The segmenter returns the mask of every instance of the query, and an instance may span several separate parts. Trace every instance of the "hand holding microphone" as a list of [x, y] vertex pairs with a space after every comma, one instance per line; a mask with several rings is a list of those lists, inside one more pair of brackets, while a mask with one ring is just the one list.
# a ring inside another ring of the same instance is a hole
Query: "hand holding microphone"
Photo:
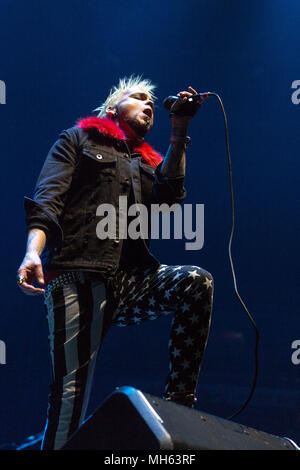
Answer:
[[173, 116], [188, 117], [192, 118], [197, 112], [203, 102], [209, 97], [210, 93], [201, 93], [199, 94], [191, 87], [188, 88], [189, 91], [183, 91], [178, 93], [177, 96], [170, 96], [165, 99], [163, 103], [165, 108], [170, 111], [170, 115]]

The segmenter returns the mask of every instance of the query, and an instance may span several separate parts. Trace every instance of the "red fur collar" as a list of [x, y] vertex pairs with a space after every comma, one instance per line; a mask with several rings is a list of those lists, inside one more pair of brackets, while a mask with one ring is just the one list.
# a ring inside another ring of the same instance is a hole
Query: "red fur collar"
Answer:
[[[91, 129], [96, 128], [103, 134], [110, 137], [120, 140], [125, 140], [125, 135], [123, 131], [112, 120], [108, 118], [101, 118], [94, 116], [88, 116], [77, 121], [76, 126], [77, 126], [87, 131]], [[135, 147], [133, 151], [135, 153], [141, 153], [143, 160], [148, 164], [155, 167], [163, 160], [162, 156], [157, 152], [148, 144], [146, 142], [142, 142]]]

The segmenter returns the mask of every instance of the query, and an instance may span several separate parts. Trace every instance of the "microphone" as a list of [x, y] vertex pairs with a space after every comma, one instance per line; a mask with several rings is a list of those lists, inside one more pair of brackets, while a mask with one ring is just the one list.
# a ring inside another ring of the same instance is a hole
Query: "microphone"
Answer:
[[210, 96], [210, 92], [204, 92], [206, 93], [201, 93], [194, 95], [191, 96], [185, 101], [182, 100], [184, 99], [176, 96], [170, 96], [166, 98], [165, 99], [163, 103], [165, 109], [170, 110], [174, 103], [176, 102], [180, 103], [180, 101], [184, 102], [185, 103], [189, 103], [194, 104], [199, 106]]
[[[198, 93], [197, 95], [193, 95], [189, 97], [186, 101], [187, 102], [194, 103], [200, 105], [209, 97], [210, 93], [209, 91], [205, 93]], [[164, 106], [168, 111], [172, 108], [173, 104], [177, 101], [178, 103], [184, 99], [177, 96], [168, 96], [164, 101]]]

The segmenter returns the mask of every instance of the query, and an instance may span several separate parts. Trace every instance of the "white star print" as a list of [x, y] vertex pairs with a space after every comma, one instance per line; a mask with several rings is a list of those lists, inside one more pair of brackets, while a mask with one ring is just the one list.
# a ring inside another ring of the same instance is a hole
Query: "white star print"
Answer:
[[156, 305], [155, 304], [155, 300], [152, 296], [150, 299], [149, 297], [149, 304], [152, 306]]
[[194, 280], [196, 277], [200, 277], [200, 273], [199, 275], [196, 270], [192, 271], [187, 271], [189, 272], [189, 276], [187, 277], [192, 277]]
[[159, 287], [158, 286], [158, 290], [160, 290], [164, 289], [164, 287], [165, 281], [161, 281], [161, 283]]
[[191, 346], [193, 344], [194, 340], [190, 337], [189, 337], [184, 341], [187, 346]]
[[174, 357], [174, 358], [178, 356], [180, 356], [180, 354], [181, 350], [180, 350], [175, 347], [174, 348], [174, 349], [172, 353], [172, 354]]
[[162, 310], [160, 313], [163, 315], [168, 315], [173, 312], [170, 311]]
[[182, 307], [182, 311], [185, 312], [187, 310], [189, 310], [190, 305], [186, 303], [184, 303], [184, 305]]
[[180, 391], [184, 391], [186, 387], [187, 386], [183, 383], [181, 382], [177, 385], [177, 389]]
[[206, 278], [208, 277], [205, 277], [206, 281], [204, 283], [206, 286], [208, 290], [210, 287], [212, 287], [212, 281], [213, 283], [212, 279]]
[[191, 318], [191, 322], [194, 323], [198, 322], [199, 319], [197, 315], [194, 313]]
[[125, 317], [124, 316], [120, 316], [119, 318], [118, 316], [118, 321], [123, 322], [121, 321], [125, 320]]
[[202, 292], [198, 292], [194, 294], [193, 298], [196, 300], [200, 299], [202, 297], [203, 293]]
[[150, 317], [155, 315], [157, 314], [153, 311], [149, 310], [146, 312]]
[[173, 280], [175, 280], [181, 276], [182, 276], [183, 273], [178, 273], [174, 276]]
[[170, 298], [170, 294], [169, 290], [166, 290], [165, 293], [164, 298], [165, 296], [168, 300]]
[[178, 325], [178, 326], [175, 330], [176, 334], [184, 333], [185, 328], [183, 327], [181, 326], [183, 325]]
[[133, 311], [135, 315], [136, 314], [139, 314], [140, 312], [140, 308], [138, 307], [134, 307]]
[[182, 268], [182, 266], [178, 266], [172, 270], [174, 271], [178, 270]]
[[178, 378], [178, 372], [174, 371], [170, 374], [171, 379], [173, 380], [177, 378]]
[[133, 323], [140, 323], [141, 321], [141, 319], [135, 316], [135, 318], [134, 316], [132, 320], [135, 322]]
[[185, 369], [189, 367], [190, 363], [189, 361], [185, 360], [184, 361], [182, 364], [183, 368]]
[[166, 270], [167, 266], [168, 265], [160, 265], [162, 266], [159, 270], [159, 272]]

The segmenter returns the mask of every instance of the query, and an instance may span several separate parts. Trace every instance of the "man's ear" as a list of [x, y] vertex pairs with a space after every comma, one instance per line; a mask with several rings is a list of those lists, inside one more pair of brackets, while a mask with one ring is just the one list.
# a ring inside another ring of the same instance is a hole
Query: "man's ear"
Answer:
[[117, 114], [117, 109], [115, 107], [109, 106], [108, 106], [105, 111], [107, 116], [111, 119], [115, 120], [116, 118], [117, 120], [118, 112]]

